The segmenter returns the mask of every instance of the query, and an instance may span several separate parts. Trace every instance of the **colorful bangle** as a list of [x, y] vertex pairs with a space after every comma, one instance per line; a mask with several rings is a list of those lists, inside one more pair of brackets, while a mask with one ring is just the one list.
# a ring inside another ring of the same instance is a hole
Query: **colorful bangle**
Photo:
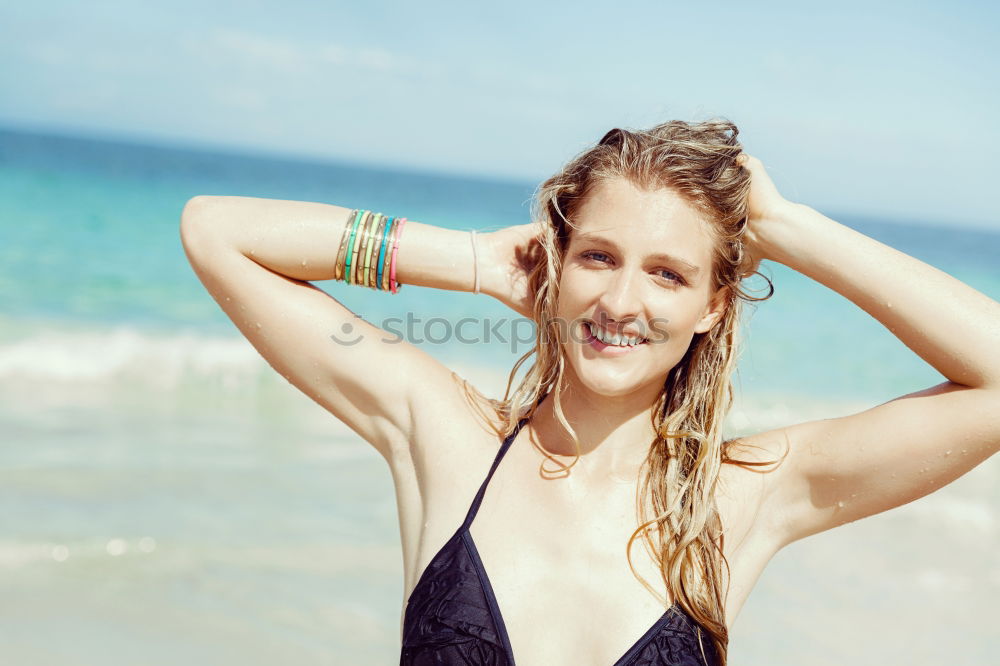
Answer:
[[387, 288], [384, 287], [385, 265], [385, 259], [387, 255], [386, 246], [395, 223], [398, 218], [389, 218], [381, 238], [378, 256], [376, 263], [377, 267], [376, 282], [376, 288], [383, 290]]
[[401, 219], [399, 227], [393, 241], [393, 247], [390, 266], [390, 287], [393, 294], [398, 293], [400, 285], [396, 280], [396, 264], [399, 242], [407, 218], [405, 217]]
[[365, 254], [368, 249], [368, 245], [371, 240], [372, 234], [372, 228], [378, 219], [378, 213], [372, 213], [366, 222], [365, 227], [365, 232], [361, 237], [361, 246], [358, 250], [358, 268], [355, 272], [355, 278], [354, 283], [362, 288], [365, 284]]
[[399, 232], [399, 228], [403, 218], [398, 218], [388, 241], [386, 251], [386, 266], [384, 272], [385, 291], [391, 291], [391, 281], [390, 277], [391, 259], [393, 254], [392, 247], [395, 239]]
[[335, 257], [334, 272], [334, 279], [338, 280], [342, 279], [343, 273], [343, 264], [345, 251], [354, 219], [357, 213], [357, 209], [353, 209], [348, 215], [345, 223], [337, 253]]
[[372, 270], [372, 287], [379, 290], [381, 286], [381, 277], [384, 272], [384, 255], [385, 241], [388, 236], [391, 229], [394, 218], [386, 215], [381, 233], [377, 238], [376, 246], [373, 251]]
[[357, 259], [367, 222], [372, 212], [365, 210], [363, 214], [358, 226], [357, 233], [351, 251], [351, 258], [350, 269], [348, 273], [348, 279], [350, 284], [357, 285], [357, 269], [358, 263]]
[[374, 283], [373, 279], [374, 275], [372, 261], [373, 250], [376, 244], [376, 239], [380, 238], [379, 235], [384, 227], [384, 223], [386, 215], [379, 213], [372, 228], [372, 234], [366, 248], [365, 263], [365, 271], [363, 285], [367, 287], [374, 288]]
[[352, 209], [347, 218], [335, 258], [334, 277], [338, 280], [342, 279], [348, 284], [365, 286], [378, 290], [397, 292], [401, 286], [395, 275], [398, 250], [402, 230], [407, 218], [393, 217], [363, 209]]
[[365, 213], [363, 210], [358, 210], [353, 224], [345, 258], [346, 262], [346, 266], [344, 274], [344, 281], [349, 284], [351, 284], [350, 278], [352, 265], [352, 258], [354, 246], [356, 239], [356, 234], [361, 220]]

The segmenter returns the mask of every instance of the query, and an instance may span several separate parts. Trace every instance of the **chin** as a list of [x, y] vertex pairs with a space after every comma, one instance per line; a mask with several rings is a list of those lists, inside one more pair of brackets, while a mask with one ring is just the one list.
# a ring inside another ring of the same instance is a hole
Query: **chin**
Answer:
[[627, 397], [643, 387], [643, 383], [623, 376], [618, 377], [605, 372], [588, 372], [588, 369], [583, 369], [583, 373], [577, 372], [578, 383], [587, 391], [609, 399], [622, 398]]

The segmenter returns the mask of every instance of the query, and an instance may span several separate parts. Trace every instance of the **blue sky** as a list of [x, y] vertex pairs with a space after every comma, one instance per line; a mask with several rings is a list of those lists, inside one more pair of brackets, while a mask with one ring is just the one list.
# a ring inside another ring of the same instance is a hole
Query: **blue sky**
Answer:
[[0, 6], [0, 125], [139, 140], [147, 142], [333, 159], [538, 182], [613, 126], [640, 128], [671, 118], [698, 120], [721, 115], [738, 123], [747, 150], [761, 159], [785, 196], [828, 212], [871, 214], [900, 220], [1000, 227], [994, 203], [1000, 151], [999, 11], [994, 3], [621, 2], [504, 2], [500, 3], [261, 0], [137, 2], [35, 0]]

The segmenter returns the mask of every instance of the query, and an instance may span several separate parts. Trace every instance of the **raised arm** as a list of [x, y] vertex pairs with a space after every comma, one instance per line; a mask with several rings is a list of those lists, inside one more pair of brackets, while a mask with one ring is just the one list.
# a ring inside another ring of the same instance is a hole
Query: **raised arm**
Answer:
[[[323, 203], [226, 196], [196, 196], [185, 204], [181, 220], [181, 240], [193, 269], [212, 296], [248, 340], [278, 373], [368, 441], [388, 460], [409, 446], [414, 428], [413, 414], [428, 418], [455, 409], [461, 390], [454, 374], [421, 349], [365, 321], [309, 281], [335, 279], [335, 261], [351, 209]], [[396, 260], [396, 279], [402, 284], [471, 292], [473, 285], [473, 260], [469, 234], [408, 220], [400, 237]]]
[[888, 328], [900, 340], [948, 380], [852, 415], [802, 423], [741, 439], [780, 452], [786, 443], [790, 448], [787, 461], [771, 475], [766, 507], [780, 533], [775, 536], [778, 548], [803, 537], [911, 502], [953, 481], [1000, 450], [1000, 304], [944, 272], [832, 220], [809, 207], [781, 201], [758, 159], [749, 162], [757, 200], [750, 224], [756, 255], [793, 268], [848, 298]]

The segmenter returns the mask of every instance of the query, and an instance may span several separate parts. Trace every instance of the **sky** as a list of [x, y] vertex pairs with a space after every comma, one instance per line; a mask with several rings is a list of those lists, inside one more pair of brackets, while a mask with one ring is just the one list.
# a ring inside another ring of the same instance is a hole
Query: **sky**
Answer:
[[745, 150], [760, 158], [784, 196], [822, 211], [876, 216], [906, 222], [1000, 228], [995, 202], [1000, 110], [999, 2], [619, 2], [422, 2], [263, 0], [174, 0], [158, 2], [35, 0], [0, 4], [0, 126], [169, 145], [308, 158], [538, 183], [613, 127], [643, 128], [674, 118], [692, 121], [723, 117], [737, 123]]

